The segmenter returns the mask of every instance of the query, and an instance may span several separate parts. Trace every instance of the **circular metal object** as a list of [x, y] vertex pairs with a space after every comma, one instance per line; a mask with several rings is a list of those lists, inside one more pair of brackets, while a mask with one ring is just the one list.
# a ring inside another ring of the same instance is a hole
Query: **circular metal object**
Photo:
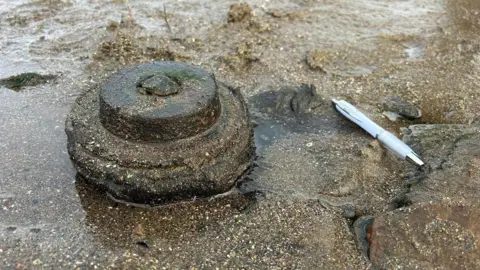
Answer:
[[185, 138], [202, 132], [210, 128], [217, 119], [220, 113], [220, 103], [217, 91], [217, 86], [213, 78], [206, 71], [179, 63], [167, 62], [155, 62], [138, 66], [115, 74], [102, 88], [100, 94], [100, 116], [103, 126], [116, 135], [126, 139], [144, 141], [161, 141]]
[[68, 151], [79, 174], [88, 181], [106, 190], [115, 198], [129, 202], [139, 203], [158, 204], [190, 199], [196, 197], [207, 197], [227, 191], [251, 168], [254, 153], [253, 134], [246, 106], [240, 92], [216, 81], [209, 73], [189, 65], [173, 62], [152, 62], [119, 71], [108, 79], [106, 83], [89, 89], [78, 98], [66, 120], [66, 131], [68, 139]]

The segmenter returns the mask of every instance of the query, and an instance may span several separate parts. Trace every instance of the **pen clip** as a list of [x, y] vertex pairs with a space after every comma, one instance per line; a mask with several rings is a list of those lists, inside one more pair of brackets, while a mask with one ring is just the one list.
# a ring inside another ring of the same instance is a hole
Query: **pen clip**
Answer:
[[338, 103], [340, 102], [334, 99], [333, 101], [336, 106], [351, 117], [361, 123], [362, 121], [361, 119], [352, 112], [347, 109], [348, 108], [342, 107], [342, 105]]

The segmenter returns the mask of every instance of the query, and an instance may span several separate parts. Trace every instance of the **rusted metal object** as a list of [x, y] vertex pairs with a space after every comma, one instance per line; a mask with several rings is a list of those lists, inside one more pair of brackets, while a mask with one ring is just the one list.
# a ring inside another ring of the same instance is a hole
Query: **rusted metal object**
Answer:
[[217, 82], [209, 73], [195, 67], [175, 62], [153, 62], [122, 70], [111, 76], [106, 83], [88, 90], [77, 99], [66, 121], [66, 131], [68, 138], [68, 151], [79, 174], [88, 181], [106, 190], [115, 198], [129, 202], [153, 204], [159, 204], [210, 196], [228, 191], [251, 167], [254, 154], [253, 134], [246, 106], [239, 91]]

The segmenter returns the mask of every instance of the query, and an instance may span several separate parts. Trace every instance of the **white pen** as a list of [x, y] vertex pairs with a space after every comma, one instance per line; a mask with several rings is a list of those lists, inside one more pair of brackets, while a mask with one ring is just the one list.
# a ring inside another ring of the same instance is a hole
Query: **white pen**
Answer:
[[377, 139], [389, 150], [404, 160], [408, 161], [412, 164], [419, 166], [423, 166], [424, 162], [420, 158], [411, 148], [402, 141], [392, 134], [385, 130], [362, 113], [349, 103], [343, 100], [332, 99], [335, 106], [338, 111], [350, 120], [358, 125], [366, 131], [372, 136]]

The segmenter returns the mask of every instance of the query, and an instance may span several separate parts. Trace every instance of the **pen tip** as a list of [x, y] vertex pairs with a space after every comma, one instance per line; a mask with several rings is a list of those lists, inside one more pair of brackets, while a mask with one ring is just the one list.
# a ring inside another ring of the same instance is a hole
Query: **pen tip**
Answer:
[[416, 154], [412, 152], [412, 153], [406, 155], [406, 160], [410, 163], [417, 166], [421, 167], [425, 165], [425, 164]]

